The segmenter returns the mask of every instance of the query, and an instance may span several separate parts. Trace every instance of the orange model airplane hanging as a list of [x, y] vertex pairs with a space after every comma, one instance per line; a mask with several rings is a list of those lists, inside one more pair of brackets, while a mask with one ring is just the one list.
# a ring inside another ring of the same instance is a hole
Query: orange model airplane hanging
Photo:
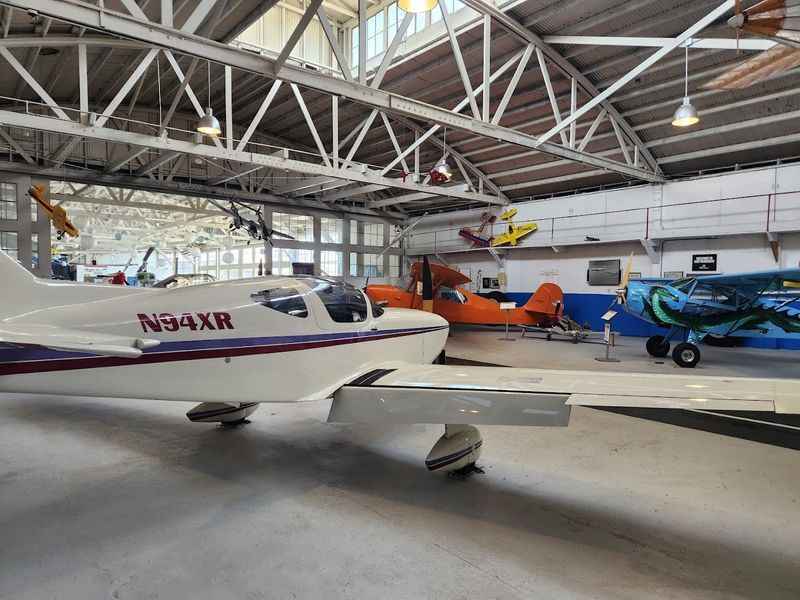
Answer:
[[65, 233], [71, 237], [78, 237], [79, 231], [72, 223], [67, 216], [64, 208], [60, 206], [51, 204], [45, 197], [45, 186], [35, 185], [29, 189], [29, 194], [42, 208], [47, 216], [53, 224], [56, 230], [56, 236], [58, 240], [62, 239]]
[[[443, 265], [432, 263], [430, 267], [433, 285], [433, 312], [440, 315], [452, 323], [475, 324], [505, 324], [507, 316], [509, 324], [545, 327], [554, 325], [563, 316], [563, 292], [558, 285], [551, 283], [542, 283], [524, 306], [510, 310], [501, 310], [499, 302], [479, 296], [460, 287], [471, 281], [467, 276]], [[417, 262], [412, 265], [410, 286], [405, 289], [396, 286], [375, 284], [367, 286], [366, 292], [372, 301], [393, 308], [421, 308], [422, 296], [417, 290], [418, 285], [422, 283], [422, 262]]]

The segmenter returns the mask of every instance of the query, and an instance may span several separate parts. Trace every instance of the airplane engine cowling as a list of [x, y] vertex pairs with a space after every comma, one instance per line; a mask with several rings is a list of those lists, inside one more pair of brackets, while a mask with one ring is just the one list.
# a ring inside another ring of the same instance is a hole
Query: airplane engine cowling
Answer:
[[480, 456], [483, 441], [480, 432], [476, 427], [469, 425], [445, 425], [445, 432], [439, 439], [428, 454], [425, 463], [429, 471], [456, 471], [475, 463]]
[[210, 422], [231, 423], [243, 420], [254, 412], [258, 407], [258, 403], [226, 403], [206, 402], [197, 405], [185, 414], [191, 422]]

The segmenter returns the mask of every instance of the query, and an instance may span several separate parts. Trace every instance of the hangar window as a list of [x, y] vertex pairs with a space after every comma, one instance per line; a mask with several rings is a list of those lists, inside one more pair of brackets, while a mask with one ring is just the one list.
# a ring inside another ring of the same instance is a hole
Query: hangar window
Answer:
[[250, 295], [252, 300], [264, 306], [293, 317], [304, 318], [308, 316], [308, 310], [302, 295], [297, 289], [286, 287], [284, 288], [276, 288], [259, 291]]
[[17, 192], [16, 184], [12, 183], [0, 183], [0, 219], [5, 220], [17, 220]]
[[363, 260], [364, 276], [381, 277], [384, 275], [383, 266], [383, 257], [377, 254], [363, 254]]
[[321, 235], [321, 242], [324, 243], [341, 244], [343, 239], [343, 221], [340, 219], [322, 217], [320, 221]]
[[320, 270], [323, 275], [333, 277], [342, 275], [342, 269], [343, 257], [342, 252], [324, 250], [320, 252]]
[[289, 214], [275, 212], [272, 216], [272, 227], [277, 230], [288, 234], [294, 237], [295, 241], [305, 241], [309, 242], [314, 241], [313, 222], [313, 217], [306, 215]]
[[364, 229], [362, 245], [367, 246], [383, 246], [383, 239], [384, 227], [382, 223], [364, 223]]
[[356, 288], [348, 284], [341, 283], [319, 279], [306, 279], [305, 282], [312, 287], [324, 305], [332, 320], [338, 323], [349, 323], [366, 321], [368, 316], [368, 306], [364, 295]]
[[18, 238], [16, 232], [0, 231], [0, 248], [13, 258], [18, 259]]

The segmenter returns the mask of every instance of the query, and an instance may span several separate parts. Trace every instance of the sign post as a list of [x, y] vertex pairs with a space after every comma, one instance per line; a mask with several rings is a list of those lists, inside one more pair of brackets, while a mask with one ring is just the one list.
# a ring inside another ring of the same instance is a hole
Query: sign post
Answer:
[[510, 311], [516, 308], [516, 302], [500, 302], [500, 308], [505, 314], [505, 333], [504, 337], [499, 339], [503, 341], [515, 341], [515, 339], [509, 337], [509, 327]]
[[611, 326], [612, 320], [617, 314], [617, 312], [613, 310], [609, 310], [601, 317], [604, 321], [604, 339], [605, 351], [604, 356], [596, 357], [595, 360], [601, 362], [620, 362], [620, 360], [610, 356], [610, 347], [612, 346], [613, 336]]

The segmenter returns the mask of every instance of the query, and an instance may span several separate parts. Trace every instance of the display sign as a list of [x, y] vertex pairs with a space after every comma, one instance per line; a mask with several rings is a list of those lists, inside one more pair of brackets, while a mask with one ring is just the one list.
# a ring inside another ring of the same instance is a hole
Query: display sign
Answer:
[[696, 254], [692, 256], [692, 272], [717, 272], [717, 254]]
[[681, 279], [685, 276], [683, 271], [665, 271], [663, 275], [664, 279], [677, 280]]
[[500, 309], [503, 310], [512, 310], [516, 308], [516, 302], [501, 302], [500, 305]]
[[589, 285], [608, 286], [615, 286], [619, 284], [621, 275], [620, 268], [620, 260], [590, 260], [587, 272], [587, 281]]
[[500, 289], [500, 283], [498, 278], [483, 277], [483, 288], [490, 289]]

